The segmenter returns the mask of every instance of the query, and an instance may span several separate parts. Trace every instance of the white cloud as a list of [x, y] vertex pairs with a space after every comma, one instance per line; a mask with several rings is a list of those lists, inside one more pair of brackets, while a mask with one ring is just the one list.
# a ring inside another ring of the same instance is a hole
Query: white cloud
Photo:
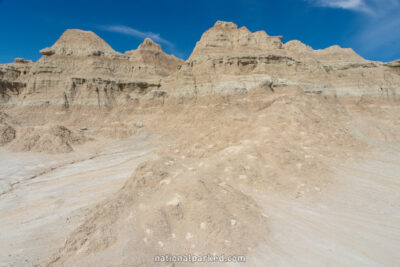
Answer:
[[336, 8], [352, 10], [371, 14], [374, 13], [373, 11], [364, 0], [312, 0], [312, 3], [318, 6], [325, 7]]
[[330, 8], [335, 8], [351, 10], [364, 13], [375, 16], [381, 16], [387, 13], [392, 11], [394, 8], [398, 8], [400, 5], [400, 0], [305, 0], [316, 6]]
[[133, 28], [127, 26], [121, 25], [112, 25], [108, 26], [102, 26], [100, 27], [101, 29], [106, 31], [118, 33], [132, 36], [141, 39], [150, 38], [154, 41], [158, 43], [160, 43], [173, 47], [173, 44], [160, 36], [161, 35], [157, 33], [147, 32], [143, 32]]

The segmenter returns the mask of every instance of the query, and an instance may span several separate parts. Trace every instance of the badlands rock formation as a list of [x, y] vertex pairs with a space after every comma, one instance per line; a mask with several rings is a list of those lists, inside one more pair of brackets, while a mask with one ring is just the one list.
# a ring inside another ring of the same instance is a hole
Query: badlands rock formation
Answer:
[[[35, 63], [17, 63], [1, 66], [4, 80], [1, 90], [3, 105], [63, 105], [66, 109], [71, 105], [94, 105], [109, 106], [136, 101], [138, 97], [152, 90], [157, 90], [160, 86], [160, 79], [175, 71], [182, 61], [171, 55], [167, 55], [162, 51], [160, 46], [147, 39], [136, 49], [123, 54], [116, 52], [104, 41], [92, 32], [79, 30], [67, 30], [52, 47], [41, 50], [43, 56]], [[13, 94], [17, 98], [10, 98]]]
[[281, 42], [282, 36], [270, 37], [263, 31], [252, 33], [245, 27], [238, 28], [234, 23], [218, 21], [213, 27], [204, 33], [194, 49], [192, 54], [177, 73], [168, 77], [162, 86], [162, 90], [168, 90], [171, 95], [192, 97], [216, 94], [246, 93], [255, 88], [263, 88], [269, 90], [281, 87], [297, 87], [308, 93], [320, 93], [339, 96], [368, 96], [398, 98], [400, 81], [395, 65], [381, 63], [364, 60], [351, 49], [343, 49], [338, 46], [333, 46], [323, 50], [314, 50], [298, 41], [290, 41], [284, 44]]
[[34, 62], [28, 62], [30, 61], [16, 59], [14, 63], [6, 64], [0, 64], [0, 101], [3, 105], [8, 102], [11, 98], [15, 98], [19, 96], [23, 89], [27, 84], [22, 81], [26, 77], [30, 70]]
[[285, 87], [296, 87], [308, 93], [343, 96], [398, 98], [399, 78], [399, 62], [385, 63], [368, 61], [362, 58], [349, 48], [345, 49], [335, 46], [320, 50], [316, 50], [298, 41], [289, 41], [283, 45], [281, 36], [273, 37], [262, 31], [252, 33], [245, 27], [238, 28], [234, 23], [218, 21], [212, 28], [205, 32], [195, 47], [190, 57], [184, 62], [172, 55], [165, 54], [159, 45], [147, 38], [136, 50], [127, 51], [123, 54], [116, 52], [104, 41], [92, 32], [77, 30], [67, 30], [53, 46], [40, 51], [44, 55], [35, 63], [21, 59], [16, 59], [15, 63], [0, 65], [0, 89], [2, 105], [62, 105], [67, 108], [71, 105], [91, 105], [110, 106], [137, 101], [145, 95], [149, 98], [168, 95], [172, 97], [186, 96], [191, 98], [213, 94], [247, 93], [253, 89], [261, 88], [269, 90]]
[[[205, 32], [186, 61], [164, 53], [159, 45], [147, 38], [136, 50], [118, 53], [91, 31], [67, 30], [53, 46], [40, 50], [43, 56], [35, 63], [18, 58], [14, 63], [0, 65], [1, 104], [0, 123], [0, 153], [6, 153], [0, 168], [6, 175], [0, 177], [0, 227], [8, 233], [0, 235], [6, 242], [0, 242], [0, 265], [89, 266], [154, 266], [154, 255], [180, 254], [246, 255], [248, 266], [395, 265], [400, 261], [397, 249], [400, 245], [399, 217], [400, 112], [399, 108], [400, 76], [400, 61], [385, 63], [365, 60], [352, 50], [334, 46], [318, 51], [298, 41], [283, 43], [281, 36], [269, 36], [263, 31], [253, 33], [230, 22], [218, 22]], [[19, 151], [47, 152], [39, 154], [23, 153]]]

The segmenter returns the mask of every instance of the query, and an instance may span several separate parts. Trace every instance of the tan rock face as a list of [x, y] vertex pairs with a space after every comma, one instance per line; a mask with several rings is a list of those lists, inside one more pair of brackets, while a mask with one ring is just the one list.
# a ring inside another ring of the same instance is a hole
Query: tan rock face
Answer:
[[143, 71], [148, 74], [157, 75], [163, 77], [168, 76], [170, 73], [175, 71], [183, 62], [182, 60], [172, 55], [165, 54], [162, 50], [161, 46], [152, 41], [150, 38], [146, 38], [143, 43], [139, 45], [139, 46], [136, 50], [132, 50], [125, 52], [125, 56], [129, 56], [130, 59], [138, 69]]
[[76, 29], [72, 29], [65, 31], [62, 35], [51, 48], [55, 54], [59, 55], [80, 56], [89, 56], [97, 53], [94, 52], [100, 51], [102, 54], [111, 55], [117, 54], [107, 43], [94, 33], [89, 31], [84, 31]]
[[399, 90], [400, 78], [395, 72], [395, 67], [376, 62], [367, 61], [358, 55], [351, 49], [346, 49], [335, 46], [320, 50], [315, 50], [299, 41], [292, 41], [282, 44], [281, 37], [271, 37], [262, 31], [252, 33], [245, 27], [239, 28], [231, 22], [222, 22], [218, 21], [213, 27], [204, 33], [194, 49], [192, 54], [178, 72], [165, 79], [161, 89], [167, 91], [173, 96], [197, 97], [212, 94], [222, 94], [247, 93], [254, 88], [277, 89], [284, 87], [297, 87], [308, 93], [319, 93], [340, 96], [352, 96], [397, 97]]
[[316, 50], [296, 40], [283, 44], [281, 36], [269, 36], [265, 31], [251, 32], [245, 27], [238, 28], [234, 23], [218, 21], [213, 27], [204, 33], [186, 62], [163, 52], [161, 46], [147, 38], [137, 49], [128, 51], [123, 54], [116, 52], [103, 40], [93, 32], [78, 30], [67, 30], [51, 47], [41, 50], [43, 56], [35, 63], [20, 59], [11, 64], [0, 65], [0, 100], [3, 105], [61, 105], [67, 108], [76, 105], [87, 105], [114, 106], [138, 101], [143, 97], [150, 99], [162, 97], [187, 97], [192, 98], [215, 94], [245, 94], [254, 89], [272, 91], [284, 88], [296, 88], [307, 93], [357, 97], [365, 96], [395, 98], [399, 95], [400, 81], [398, 62], [387, 64], [365, 60], [351, 49], [334, 46], [320, 50]]
[[[15, 64], [3, 65], [0, 69], [0, 77], [4, 76], [8, 79], [2, 83], [3, 103], [7, 105], [61, 105], [67, 108], [73, 105], [112, 105], [123, 104], [137, 100], [140, 96], [160, 87], [160, 80], [174, 71], [183, 61], [171, 55], [165, 54], [159, 45], [147, 38], [138, 49], [128, 52], [124, 55], [115, 51], [103, 40], [92, 32], [79, 30], [67, 30], [52, 47], [40, 50], [43, 55], [35, 64], [24, 63], [24, 71], [26, 75], [20, 75], [22, 67], [18, 63], [18, 69]], [[18, 86], [4, 85], [11, 82], [19, 82]], [[13, 93], [16, 97], [10, 97]]]
[[0, 64], [0, 104], [6, 103], [11, 99], [17, 97], [26, 86], [26, 84], [22, 81], [28, 74], [33, 64], [34, 63], [30, 61], [26, 61], [22, 59], [15, 59], [14, 63], [6, 64]]
[[231, 22], [227, 22], [217, 21], [213, 27], [204, 33], [200, 40], [196, 45], [190, 58], [193, 60], [204, 55], [227, 54], [228, 52], [233, 53], [246, 53], [256, 55], [256, 54], [265, 53], [266, 50], [272, 50], [281, 49], [282, 45], [281, 36], [273, 37], [268, 36], [266, 32], [262, 31], [252, 33], [245, 27], [237, 28], [237, 25]]
[[161, 52], [162, 50], [160, 45], [153, 42], [150, 38], [146, 38], [143, 42], [143, 43], [139, 45], [138, 50], [145, 51], [143, 50], [153, 51], [157, 51]]

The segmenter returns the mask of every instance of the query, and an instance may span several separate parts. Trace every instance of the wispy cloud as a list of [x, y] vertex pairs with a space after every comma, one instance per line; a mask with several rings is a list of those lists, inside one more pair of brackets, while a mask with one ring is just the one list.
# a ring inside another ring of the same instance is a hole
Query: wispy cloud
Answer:
[[100, 26], [100, 29], [106, 31], [118, 33], [132, 36], [141, 39], [150, 38], [154, 41], [158, 43], [164, 44], [169, 46], [171, 47], [175, 46], [172, 43], [165, 39], [160, 36], [160, 34], [151, 32], [144, 32], [127, 26], [121, 25], [110, 25], [106, 26]]
[[351, 10], [368, 13], [372, 14], [373, 10], [369, 7], [365, 1], [366, 0], [312, 0], [311, 2], [317, 6], [335, 8], [346, 9]]
[[375, 58], [375, 55], [382, 55], [388, 59], [393, 59], [393, 56], [400, 53], [399, 46], [400, 48], [400, 0], [304, 0], [312, 5], [323, 8], [328, 8], [345, 9], [363, 15], [357, 21], [359, 30], [352, 36], [348, 38], [347, 43], [358, 51], [370, 58]]
[[305, 0], [308, 2], [316, 6], [328, 8], [334, 8], [345, 9], [364, 13], [370, 15], [376, 16], [378, 17], [390, 12], [395, 8], [399, 7], [400, 3], [400, 0]]

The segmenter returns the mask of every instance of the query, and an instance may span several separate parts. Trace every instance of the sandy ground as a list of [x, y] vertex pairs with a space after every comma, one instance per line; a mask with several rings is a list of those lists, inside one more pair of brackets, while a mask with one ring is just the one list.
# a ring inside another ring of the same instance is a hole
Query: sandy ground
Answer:
[[398, 251], [400, 243], [400, 150], [375, 153], [367, 156], [360, 162], [351, 162], [331, 168], [335, 175], [335, 189], [328, 193], [322, 192], [313, 198], [297, 199], [287, 199], [273, 194], [256, 196], [258, 203], [262, 205], [265, 213], [269, 218], [271, 231], [267, 242], [251, 255], [248, 256], [248, 262], [260, 266], [266, 265], [273, 266], [399, 266], [400, 258]]
[[104, 136], [74, 148], [74, 153], [54, 154], [0, 151], [0, 266], [50, 265], [55, 266], [154, 266], [153, 257], [158, 254], [214, 253], [229, 255], [246, 255], [248, 266], [399, 266], [400, 228], [400, 153], [398, 109], [396, 105], [381, 106], [381, 108], [358, 106], [340, 106], [336, 101], [277, 95], [249, 103], [241, 99], [231, 104], [218, 104], [212, 108], [192, 109], [192, 106], [167, 113], [136, 115], [128, 119], [147, 122], [145, 127], [129, 138], [111, 141]]
[[[57, 248], [62, 246], [69, 233], [81, 223], [84, 215], [89, 207], [102, 200], [120, 188], [138, 164], [151, 158], [151, 152], [156, 146], [154, 142], [150, 142], [150, 137], [143, 135], [119, 141], [112, 142], [92, 155], [86, 155], [87, 159], [83, 159], [84, 154], [78, 153], [58, 156], [41, 154], [1, 152], [0, 169], [0, 179], [3, 184], [14, 183], [15, 185], [0, 197], [0, 266], [17, 265], [29, 265], [42, 259], [44, 255], [50, 255]], [[101, 143], [97, 143], [96, 147], [102, 147]]]
[[[335, 179], [335, 189], [309, 197], [291, 198], [283, 197], [273, 192], [260, 194], [253, 192], [248, 192], [264, 210], [269, 222], [270, 232], [266, 238], [267, 242], [248, 254], [246, 265], [251, 266], [347, 266], [398, 266], [400, 257], [397, 250], [400, 246], [400, 149], [391, 149], [366, 155], [363, 160], [356, 162], [348, 162], [331, 166]], [[1, 233], [0, 265], [29, 264], [39, 261], [43, 255], [51, 255], [56, 247], [61, 247], [70, 232], [80, 224], [87, 209], [119, 189], [139, 163], [152, 156], [151, 152], [155, 147], [148, 142], [149, 137], [141, 136], [111, 143], [95, 157], [57, 168], [33, 179], [23, 180], [0, 198], [0, 223]], [[11, 173], [13, 169], [23, 176], [30, 177], [39, 157], [27, 154], [8, 154], [7, 160], [1, 160], [1, 173]], [[42, 160], [43, 164], [51, 165], [56, 162]], [[24, 170], [21, 170], [21, 159], [25, 162]]]

